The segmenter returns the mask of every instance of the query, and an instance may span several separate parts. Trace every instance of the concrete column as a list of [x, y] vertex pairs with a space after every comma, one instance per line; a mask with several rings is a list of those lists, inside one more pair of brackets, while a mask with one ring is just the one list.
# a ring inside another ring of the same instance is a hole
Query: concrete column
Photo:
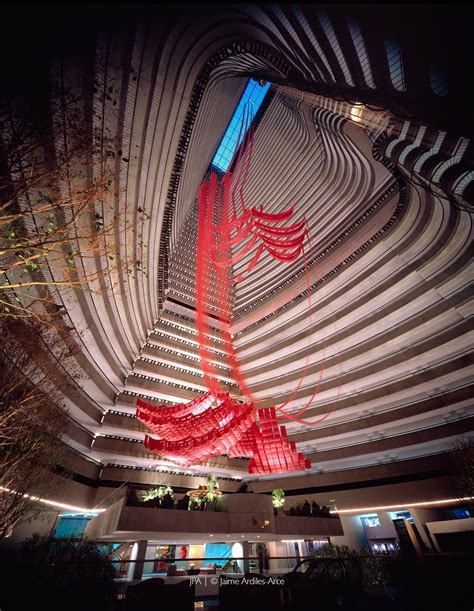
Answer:
[[393, 534], [393, 538], [397, 538], [397, 534], [392, 520], [391, 513], [389, 512], [380, 511], [377, 514], [381, 526], [386, 527], [388, 531], [392, 530]]
[[[250, 546], [248, 541], [237, 541], [232, 546], [232, 558], [241, 558], [245, 556], [249, 556]], [[249, 572], [249, 560], [237, 560], [240, 572]]]
[[280, 542], [268, 542], [267, 546], [271, 558], [269, 564], [270, 573], [276, 571], [281, 568], [287, 568], [287, 561], [283, 560], [277, 560], [274, 558], [281, 556], [286, 556], [286, 545]]
[[244, 541], [243, 543], [242, 541], [242, 548], [243, 552], [242, 554], [245, 558], [243, 561], [243, 572], [245, 573], [249, 573], [250, 571], [249, 560], [248, 558], [250, 554], [250, 545], [248, 541]]
[[419, 535], [429, 550], [439, 550], [436, 544], [431, 537], [431, 534], [427, 528], [425, 523], [444, 519], [443, 518], [443, 512], [438, 509], [417, 507], [409, 509], [411, 515], [417, 528]]
[[140, 540], [135, 542], [133, 546], [130, 559], [133, 560], [137, 560], [137, 562], [130, 563], [129, 578], [136, 580], [141, 580], [143, 575], [144, 563], [146, 556], [147, 545], [148, 541], [146, 540]]
[[344, 534], [343, 536], [331, 536], [331, 542], [336, 545], [346, 545], [352, 549], [357, 549], [368, 544], [364, 529], [359, 515], [343, 515], [341, 518], [341, 523], [343, 528]]

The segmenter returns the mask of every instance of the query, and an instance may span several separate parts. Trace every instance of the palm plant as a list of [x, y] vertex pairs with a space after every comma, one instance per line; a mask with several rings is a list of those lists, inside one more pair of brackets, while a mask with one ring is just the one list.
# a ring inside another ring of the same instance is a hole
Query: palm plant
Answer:
[[220, 495], [219, 486], [216, 475], [209, 475], [207, 478], [207, 487], [206, 498], [205, 496], [206, 501], [211, 502], [215, 501]]
[[272, 492], [272, 503], [274, 508], [278, 510], [282, 508], [285, 502], [285, 493], [283, 489], [274, 489]]
[[169, 486], [158, 486], [160, 487], [153, 488], [142, 493], [140, 498], [141, 502], [146, 502], [152, 500], [156, 498], [161, 502], [164, 497], [168, 495], [172, 498], [174, 497], [173, 489]]

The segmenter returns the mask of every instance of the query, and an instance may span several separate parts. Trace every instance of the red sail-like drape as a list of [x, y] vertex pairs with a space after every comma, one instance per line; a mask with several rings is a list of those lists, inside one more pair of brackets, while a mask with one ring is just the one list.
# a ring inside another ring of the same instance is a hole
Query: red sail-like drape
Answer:
[[[201, 426], [202, 435], [196, 435], [197, 431], [193, 431], [193, 433], [176, 440], [168, 439], [155, 439], [147, 435], [145, 437], [145, 447], [161, 457], [186, 466], [202, 462], [213, 456], [226, 453], [237, 444], [242, 436], [252, 425], [255, 421], [255, 410], [252, 404], [246, 403], [244, 404], [233, 404], [226, 418], [219, 420], [214, 417], [213, 410], [207, 410], [206, 415], [212, 425], [207, 427]], [[189, 434], [191, 432], [190, 428], [186, 428]]]
[[[309, 421], [302, 419], [302, 415], [312, 404], [320, 388], [323, 369], [321, 365], [319, 380], [311, 396], [302, 407], [290, 413], [287, 406], [296, 400], [308, 370], [309, 355], [295, 389], [282, 405], [256, 410], [257, 400], [243, 375], [234, 348], [229, 322], [212, 331], [220, 333], [228, 365], [247, 403], [236, 403], [221, 391], [215, 366], [212, 359], [212, 349], [209, 331], [210, 299], [211, 295], [218, 299], [226, 316], [231, 310], [231, 284], [241, 282], [255, 269], [264, 253], [283, 264], [293, 262], [303, 256], [310, 312], [312, 308], [309, 272], [305, 248], [305, 241], [312, 250], [306, 217], [290, 223], [295, 211], [294, 204], [280, 213], [265, 212], [263, 204], [252, 206], [246, 202], [245, 188], [250, 172], [254, 142], [253, 125], [246, 110], [240, 129], [238, 141], [246, 134], [222, 179], [213, 170], [198, 190], [198, 237], [196, 257], [196, 326], [203, 377], [209, 393], [189, 403], [170, 408], [160, 408], [138, 401], [137, 417], [160, 439], [146, 437], [144, 446], [163, 457], [183, 465], [197, 464], [216, 454], [227, 453], [230, 457], [245, 456], [250, 457], [249, 472], [257, 474], [298, 471], [310, 468], [310, 463], [288, 438], [285, 427], [278, 424], [277, 415], [302, 424], [316, 424], [315, 420]], [[233, 266], [242, 263], [243, 270], [233, 278]]]

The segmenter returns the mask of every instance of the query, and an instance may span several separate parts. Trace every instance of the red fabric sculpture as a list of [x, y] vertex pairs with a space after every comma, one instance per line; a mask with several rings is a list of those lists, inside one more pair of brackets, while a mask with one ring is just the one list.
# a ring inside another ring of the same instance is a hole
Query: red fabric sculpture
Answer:
[[250, 456], [249, 473], [254, 474], [266, 474], [280, 472], [300, 471], [311, 468], [311, 462], [303, 454], [297, 452], [295, 443], [288, 441], [285, 426], [278, 426], [275, 408], [266, 408], [258, 410], [259, 426], [253, 424], [229, 453], [229, 457]]
[[255, 410], [252, 404], [232, 402], [227, 393], [214, 394], [210, 392], [188, 403], [169, 408], [151, 405], [138, 399], [136, 417], [161, 439], [145, 436], [145, 447], [164, 458], [185, 466], [200, 463], [212, 456], [227, 453], [239, 441], [242, 436], [255, 422]]
[[[244, 117], [238, 139], [240, 143], [242, 132], [246, 130], [236, 161], [235, 155], [220, 181], [215, 171], [201, 184], [198, 195], [198, 234], [196, 284], [196, 302], [199, 351], [205, 381], [208, 388], [214, 392], [218, 392], [217, 375], [210, 359], [207, 321], [205, 307], [209, 288], [213, 287], [212, 278], [216, 278], [219, 297], [229, 310], [231, 284], [241, 282], [255, 267], [264, 251], [279, 262], [292, 262], [303, 256], [310, 310], [311, 304], [309, 275], [304, 246], [305, 237], [310, 242], [307, 222], [304, 217], [298, 221], [285, 225], [294, 214], [294, 206], [280, 213], [265, 213], [262, 206], [250, 207], [245, 203], [244, 188], [250, 169], [253, 147], [253, 123], [248, 126]], [[228, 329], [223, 329], [222, 333], [227, 359], [236, 381], [247, 400], [257, 405], [258, 401], [243, 377]], [[290, 397], [281, 405], [276, 407], [277, 411], [287, 419], [304, 424], [316, 424], [301, 419], [301, 415], [310, 407], [319, 390], [322, 374], [320, 369], [320, 380], [311, 397], [297, 413], [290, 414], [285, 409], [297, 396], [306, 375], [308, 364], [308, 356], [301, 378]], [[244, 259], [255, 246], [255, 250], [246, 268], [232, 280], [232, 267]], [[241, 248], [235, 252], [231, 250], [242, 243]], [[236, 176], [231, 172], [235, 162]]]
[[[211, 456], [226, 453], [231, 457], [250, 456], [249, 472], [256, 474], [297, 471], [310, 468], [310, 461], [297, 451], [294, 441], [289, 443], [285, 427], [277, 424], [277, 412], [290, 420], [306, 424], [315, 424], [299, 418], [311, 404], [319, 389], [321, 378], [312, 396], [298, 412], [290, 414], [284, 408], [296, 398], [306, 374], [308, 359], [299, 382], [291, 395], [283, 405], [256, 410], [257, 401], [242, 374], [234, 349], [228, 325], [221, 329], [228, 363], [235, 379], [248, 402], [240, 403], [232, 401], [227, 394], [221, 392], [216, 371], [210, 354], [207, 300], [212, 289], [217, 294], [224, 312], [231, 312], [231, 288], [233, 283], [241, 282], [256, 266], [264, 250], [273, 258], [283, 263], [294, 262], [302, 255], [306, 275], [308, 295], [310, 286], [304, 243], [309, 236], [306, 218], [290, 222], [294, 213], [294, 206], [279, 213], [264, 212], [263, 205], [249, 207], [244, 200], [244, 188], [249, 172], [253, 146], [253, 124], [247, 126], [244, 118], [238, 140], [246, 132], [235, 161], [235, 155], [221, 180], [214, 170], [201, 185], [198, 194], [198, 235], [196, 277], [196, 324], [202, 370], [208, 393], [188, 403], [169, 408], [153, 406], [142, 401], [137, 402], [137, 416], [159, 439], [145, 436], [145, 447], [163, 457], [185, 466], [205, 461]], [[251, 258], [242, 271], [233, 279], [233, 268], [251, 254]], [[238, 172], [233, 175], [234, 162]]]

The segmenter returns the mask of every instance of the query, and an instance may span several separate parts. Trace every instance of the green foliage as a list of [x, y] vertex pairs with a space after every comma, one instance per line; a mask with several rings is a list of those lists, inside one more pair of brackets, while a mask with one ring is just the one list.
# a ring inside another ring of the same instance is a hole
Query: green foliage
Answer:
[[200, 510], [201, 507], [205, 501], [203, 497], [190, 497], [188, 505], [188, 510]]
[[277, 509], [282, 507], [285, 502], [285, 492], [281, 489], [274, 489], [272, 492], [272, 501], [273, 507]]
[[217, 476], [213, 475], [208, 475], [205, 486], [200, 486], [198, 491], [190, 497], [188, 504], [188, 510], [199, 510], [204, 509], [208, 511], [219, 511], [220, 507], [218, 501], [221, 495], [218, 482]]
[[326, 557], [347, 557], [358, 554], [357, 550], [352, 550], [348, 546], [344, 545], [338, 545], [330, 543], [319, 548], [316, 555]]
[[207, 478], [207, 492], [205, 496], [205, 501], [213, 502], [217, 500], [220, 495], [219, 490], [219, 486], [216, 475], [209, 475]]
[[374, 587], [388, 584], [389, 579], [389, 563], [388, 556], [377, 556], [369, 546], [363, 546], [359, 551], [362, 576], [362, 581], [365, 587]]
[[158, 486], [160, 487], [153, 488], [143, 493], [140, 498], [140, 502], [146, 502], [155, 499], [161, 500], [164, 496], [168, 495], [174, 497], [173, 489], [168, 486]]
[[64, 609], [105, 609], [108, 601], [114, 592], [114, 580], [116, 573], [108, 557], [112, 552], [112, 546], [97, 544], [87, 540], [67, 539], [56, 540], [36, 535], [24, 542], [20, 551], [20, 565], [15, 572], [23, 584], [29, 584], [26, 588], [17, 587], [14, 592], [15, 600], [12, 609], [43, 608], [49, 611], [64, 611]]
[[[56, 366], [42, 350], [38, 330], [22, 321], [2, 321], [1, 325], [2, 342], [0, 352], [0, 485], [17, 493], [0, 493], [0, 540], [9, 536], [13, 528], [40, 509], [26, 496], [32, 494], [40, 497], [49, 496], [56, 485], [52, 473], [58, 466], [67, 467], [68, 453], [60, 435], [69, 425], [66, 415], [59, 406], [62, 396], [51, 380]], [[34, 386], [28, 381], [41, 370], [45, 377]]]
[[379, 555], [374, 553], [370, 546], [364, 546], [358, 549], [352, 549], [345, 545], [328, 544], [320, 548], [315, 555], [318, 557], [327, 557], [348, 559], [347, 567], [350, 572], [354, 572], [358, 581], [362, 584], [364, 588], [369, 588], [386, 585], [391, 581], [392, 566], [396, 566], [397, 562], [397, 556], [391, 555]]
[[474, 496], [474, 440], [460, 437], [452, 445], [454, 451], [451, 453], [449, 461], [453, 471], [455, 486], [460, 497], [470, 497]]

